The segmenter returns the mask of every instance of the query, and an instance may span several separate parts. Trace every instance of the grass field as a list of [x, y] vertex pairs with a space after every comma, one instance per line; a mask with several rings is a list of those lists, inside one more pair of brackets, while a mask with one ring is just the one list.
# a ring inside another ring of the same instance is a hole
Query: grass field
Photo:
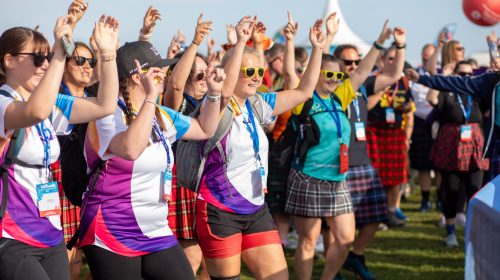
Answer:
[[[407, 202], [401, 205], [410, 220], [404, 228], [378, 232], [375, 240], [366, 253], [367, 265], [376, 275], [378, 279], [415, 279], [434, 280], [463, 279], [464, 269], [463, 271], [464, 257], [463, 249], [464, 239], [464, 230], [459, 228], [457, 233], [461, 247], [454, 249], [448, 249], [443, 242], [445, 235], [444, 229], [438, 228], [436, 223], [440, 215], [435, 211], [424, 213], [418, 212], [420, 197], [417, 195], [412, 195]], [[295, 251], [287, 249], [285, 253], [289, 267], [290, 279], [295, 279], [293, 257]], [[319, 279], [324, 265], [324, 259], [320, 258], [315, 261], [312, 279]], [[247, 269], [243, 268], [241, 279], [254, 279]], [[341, 274], [347, 279], [356, 279], [352, 273], [342, 270]], [[87, 274], [88, 268], [85, 264], [83, 276]]]

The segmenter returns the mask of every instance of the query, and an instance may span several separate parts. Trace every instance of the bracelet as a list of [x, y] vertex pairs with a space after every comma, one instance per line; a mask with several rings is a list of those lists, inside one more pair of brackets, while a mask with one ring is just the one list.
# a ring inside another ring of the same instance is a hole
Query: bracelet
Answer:
[[219, 102], [221, 98], [221, 94], [215, 96], [209, 95], [207, 93], [206, 97], [208, 101], [213, 103], [215, 102]]
[[200, 43], [196, 43], [193, 39], [192, 44], [194, 44], [198, 46], [200, 46]]
[[110, 61], [116, 59], [116, 53], [109, 54], [109, 53], [107, 54], [101, 54], [100, 57], [103, 63], [104, 62]]
[[156, 108], [156, 103], [146, 99], [145, 102], [148, 103], [153, 104]]
[[378, 50], [383, 50], [383, 46], [379, 45], [375, 40], [373, 43], [373, 46]]
[[395, 44], [396, 48], [399, 49], [405, 49], [406, 48], [406, 44], [401, 45], [403, 46], [397, 46], [399, 45]]

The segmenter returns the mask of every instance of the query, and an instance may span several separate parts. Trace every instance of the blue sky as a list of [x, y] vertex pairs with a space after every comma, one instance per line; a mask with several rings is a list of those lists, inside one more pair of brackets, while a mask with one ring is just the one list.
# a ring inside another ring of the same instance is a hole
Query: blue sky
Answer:
[[[259, 19], [265, 23], [271, 35], [287, 22], [286, 10], [290, 10], [300, 25], [297, 42], [303, 42], [307, 37], [307, 29], [316, 19], [323, 16], [326, 0], [299, 1], [271, 0], [155, 0], [149, 1], [135, 0], [89, 0], [89, 10], [77, 27], [74, 36], [76, 40], [88, 41], [94, 23], [102, 13], [116, 16], [121, 23], [120, 43], [136, 40], [146, 8], [151, 4], [161, 11], [163, 18], [158, 24], [152, 39], [153, 44], [164, 54], [172, 37], [180, 28], [191, 40], [198, 15], [203, 12], [206, 18], [214, 21], [214, 29], [211, 36], [220, 44], [226, 41], [225, 24], [235, 23], [244, 15], [258, 15]], [[425, 43], [433, 42], [440, 28], [450, 22], [458, 23], [456, 37], [466, 48], [466, 57], [472, 53], [486, 50], [485, 36], [494, 29], [500, 35], [500, 23], [492, 27], [480, 27], [468, 21], [462, 11], [462, 0], [339, 0], [343, 14], [351, 29], [366, 41], [371, 42], [377, 37], [384, 19], [389, 18], [391, 26], [402, 26], [408, 30], [408, 60], [414, 63], [419, 61], [420, 50]], [[65, 14], [70, 1], [54, 0], [2, 0], [0, 15], [0, 31], [15, 26], [24, 26], [33, 27], [40, 23], [41, 30], [51, 42], [53, 40], [52, 29], [58, 16]], [[205, 52], [207, 47], [203, 46], [200, 52]]]

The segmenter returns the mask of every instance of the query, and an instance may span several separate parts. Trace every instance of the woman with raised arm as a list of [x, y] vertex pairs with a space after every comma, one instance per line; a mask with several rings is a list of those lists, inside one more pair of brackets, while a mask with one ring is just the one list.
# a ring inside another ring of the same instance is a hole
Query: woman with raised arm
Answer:
[[148, 41], [136, 41], [124, 45], [117, 50], [120, 85], [120, 98], [114, 114], [89, 124], [85, 149], [89, 170], [97, 170], [84, 196], [80, 229], [80, 244], [87, 257], [92, 275], [96, 279], [139, 279], [143, 277], [149, 279], [194, 279], [194, 274], [188, 261], [167, 223], [168, 208], [167, 203], [171, 196], [172, 178], [172, 170], [174, 158], [170, 145], [179, 138], [198, 140], [210, 138], [214, 134], [219, 119], [221, 90], [225, 75], [221, 69], [210, 69], [207, 81], [209, 89], [198, 119], [186, 117], [171, 109], [156, 105], [157, 98], [163, 88], [164, 73], [160, 69], [171, 64], [172, 60], [162, 59], [158, 52]]
[[0, 215], [2, 231], [0, 239], [0, 279], [16, 279], [20, 276], [24, 279], [69, 279], [68, 259], [61, 229], [59, 196], [57, 182], [53, 181], [50, 167], [59, 157], [59, 146], [56, 135], [72, 133], [70, 124], [86, 122], [111, 114], [118, 94], [118, 83], [114, 49], [118, 36], [118, 22], [112, 17], [102, 17], [95, 27], [94, 31], [95, 39], [101, 49], [102, 68], [106, 74], [102, 77], [97, 98], [79, 98], [57, 94], [63, 75], [67, 58], [63, 45], [63, 36], [71, 40], [72, 34], [70, 24], [72, 15], [58, 18], [54, 32], [55, 42], [52, 55], [47, 41], [41, 33], [27, 28], [17, 27], [6, 30], [0, 37], [0, 94], [0, 110], [2, 114], [0, 133], [3, 151], [2, 156], [3, 165], [2, 196]]
[[[183, 115], [188, 116], [195, 111], [196, 107], [202, 102], [204, 97], [208, 90], [207, 85], [207, 71], [208, 67], [204, 57], [197, 53], [198, 48], [208, 34], [211, 29], [212, 22], [203, 20], [200, 14], [195, 31], [195, 35], [191, 44], [183, 53], [179, 53], [174, 57], [180, 57], [179, 61], [169, 67], [167, 77], [168, 81], [164, 95], [163, 102], [164, 105], [177, 111]], [[176, 168], [174, 164], [173, 172], [172, 191], [172, 198], [169, 202], [169, 213], [168, 218], [169, 226], [183, 248], [195, 274], [198, 270], [202, 261], [202, 253], [198, 243], [195, 238], [194, 225], [194, 210], [196, 199], [196, 193], [180, 185], [176, 178]], [[204, 268], [199, 278], [204, 279], [208, 279], [208, 274]], [[175, 155], [176, 149], [175, 143], [172, 147]]]
[[239, 279], [241, 260], [245, 262], [256, 279], [288, 279], [287, 265], [276, 228], [264, 200], [264, 194], [266, 189], [268, 142], [261, 125], [269, 124], [273, 118], [310, 98], [319, 75], [324, 36], [321, 30], [322, 21], [318, 21], [310, 31], [310, 38], [313, 49], [309, 66], [297, 89], [284, 91], [279, 93], [257, 93], [257, 89], [262, 81], [265, 69], [259, 63], [259, 56], [254, 50], [244, 46], [251, 35], [255, 22], [249, 17], [244, 17], [236, 27], [238, 38], [237, 45], [226, 53], [222, 63], [227, 75], [223, 91], [234, 92], [234, 96], [224, 113], [233, 113], [232, 121], [229, 125], [227, 134], [220, 140], [219, 149], [215, 149], [208, 155], [196, 207], [196, 225], [198, 239], [203, 252], [211, 279]]

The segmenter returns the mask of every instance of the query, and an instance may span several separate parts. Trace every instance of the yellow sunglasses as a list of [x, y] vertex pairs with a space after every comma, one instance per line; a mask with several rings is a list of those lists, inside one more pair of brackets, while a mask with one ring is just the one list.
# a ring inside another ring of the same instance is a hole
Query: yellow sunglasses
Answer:
[[320, 70], [320, 74], [321, 72], [325, 77], [325, 78], [329, 79], [342, 80], [344, 78], [344, 74], [343, 72], [339, 72], [324, 70]]
[[264, 76], [265, 72], [265, 68], [261, 67], [246, 67], [244, 68], [240, 68], [241, 71], [243, 71], [245, 77], [248, 78], [253, 78], [256, 74], [261, 78]]

